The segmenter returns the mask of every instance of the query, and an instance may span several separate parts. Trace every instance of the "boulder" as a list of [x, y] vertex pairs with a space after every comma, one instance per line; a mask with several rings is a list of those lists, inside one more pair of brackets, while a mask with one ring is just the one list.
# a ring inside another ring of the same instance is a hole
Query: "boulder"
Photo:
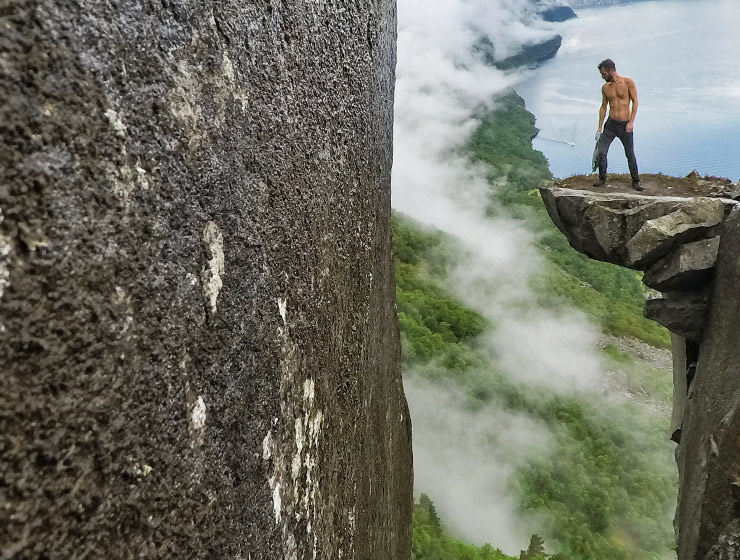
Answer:
[[711, 228], [721, 222], [722, 218], [735, 203], [731, 200], [700, 197], [691, 198], [668, 196], [653, 196], [624, 193], [601, 193], [576, 189], [553, 187], [543, 187], [539, 190], [550, 217], [575, 249], [591, 258], [643, 271], [674, 247], [712, 233]]
[[720, 199], [702, 198], [694, 198], [678, 204], [674, 211], [659, 217], [647, 220], [636, 233], [625, 245], [627, 265], [642, 270], [653, 263], [679, 244], [699, 239], [711, 228], [717, 225], [722, 221], [725, 211], [724, 203]]
[[709, 278], [715, 263], [720, 240], [719, 235], [711, 238], [685, 244], [680, 246], [651, 266], [645, 273], [642, 281], [649, 287], [662, 292], [689, 289], [705, 283]]
[[645, 303], [644, 316], [661, 324], [672, 332], [692, 341], [701, 341], [706, 319], [708, 300], [708, 295], [705, 290], [696, 290], [666, 293], [666, 297], [650, 299]]

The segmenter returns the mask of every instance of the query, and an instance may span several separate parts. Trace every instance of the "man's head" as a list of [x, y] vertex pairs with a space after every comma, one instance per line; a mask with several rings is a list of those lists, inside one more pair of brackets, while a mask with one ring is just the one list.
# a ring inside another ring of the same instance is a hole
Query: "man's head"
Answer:
[[600, 72], [603, 79], [607, 82], [611, 82], [614, 78], [616, 71], [615, 63], [610, 59], [605, 59], [597, 66]]

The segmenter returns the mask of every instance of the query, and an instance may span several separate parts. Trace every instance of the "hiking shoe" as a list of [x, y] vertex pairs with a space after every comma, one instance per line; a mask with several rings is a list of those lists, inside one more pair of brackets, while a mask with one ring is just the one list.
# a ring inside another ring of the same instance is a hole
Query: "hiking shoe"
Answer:
[[644, 187], [642, 186], [640, 181], [633, 181], [632, 184], [632, 188], [637, 191], [643, 191], [644, 189]]
[[592, 186], [597, 187], [604, 187], [606, 183], [606, 181], [604, 180], [600, 180], [593, 183]]

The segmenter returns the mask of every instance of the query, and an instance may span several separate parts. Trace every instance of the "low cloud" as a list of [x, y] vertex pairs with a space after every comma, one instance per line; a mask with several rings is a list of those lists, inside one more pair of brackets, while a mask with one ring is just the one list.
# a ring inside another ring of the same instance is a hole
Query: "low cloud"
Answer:
[[[500, 217], [492, 219], [486, 215], [494, 188], [482, 168], [472, 163], [459, 151], [479, 123], [475, 116], [493, 108], [493, 97], [518, 83], [527, 73], [506, 73], [483, 64], [474, 52], [481, 35], [492, 39], [498, 57], [516, 53], [520, 45], [548, 37], [533, 17], [531, 4], [517, 0], [441, 0], [431, 3], [420, 0], [400, 0], [393, 184], [393, 207], [419, 221], [447, 232], [458, 240], [463, 255], [459, 266], [449, 273], [457, 296], [497, 326], [480, 341], [498, 369], [516, 383], [537, 385], [546, 390], [564, 393], [596, 389], [601, 374], [596, 346], [597, 330], [577, 312], [565, 314], [539, 309], [529, 281], [541, 268], [541, 258], [534, 248], [534, 237], [521, 221]], [[437, 505], [444, 521], [457, 533], [479, 544], [486, 541], [513, 554], [525, 547], [536, 526], [531, 519], [522, 519], [507, 485], [511, 475], [532, 454], [550, 453], [548, 428], [522, 416], [515, 416], [492, 407], [471, 412], [453, 386], [430, 385], [406, 371], [405, 385], [413, 420], [416, 492], [427, 492]]]
[[529, 541], [535, 521], [512, 514], [518, 508], [508, 486], [515, 469], [525, 463], [528, 458], [547, 451], [550, 447], [549, 432], [545, 426], [527, 417], [505, 413], [492, 406], [471, 410], [460, 390], [451, 384], [430, 383], [412, 373], [405, 378], [405, 391], [410, 404], [413, 421], [416, 492], [417, 497], [422, 492], [428, 494], [442, 514], [443, 521], [452, 532], [478, 545], [488, 542], [510, 554], [517, 554]]

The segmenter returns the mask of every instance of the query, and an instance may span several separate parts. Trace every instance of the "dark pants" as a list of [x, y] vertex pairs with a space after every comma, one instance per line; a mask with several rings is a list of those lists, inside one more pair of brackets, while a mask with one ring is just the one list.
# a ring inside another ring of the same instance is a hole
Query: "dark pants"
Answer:
[[627, 132], [626, 127], [627, 121], [619, 121], [607, 118], [603, 129], [603, 133], [599, 136], [597, 163], [599, 171], [599, 181], [606, 181], [607, 165], [607, 154], [610, 146], [615, 137], [619, 138], [623, 145], [631, 177], [633, 183], [639, 181], [639, 174], [636, 160], [634, 152], [633, 137], [633, 131]]

